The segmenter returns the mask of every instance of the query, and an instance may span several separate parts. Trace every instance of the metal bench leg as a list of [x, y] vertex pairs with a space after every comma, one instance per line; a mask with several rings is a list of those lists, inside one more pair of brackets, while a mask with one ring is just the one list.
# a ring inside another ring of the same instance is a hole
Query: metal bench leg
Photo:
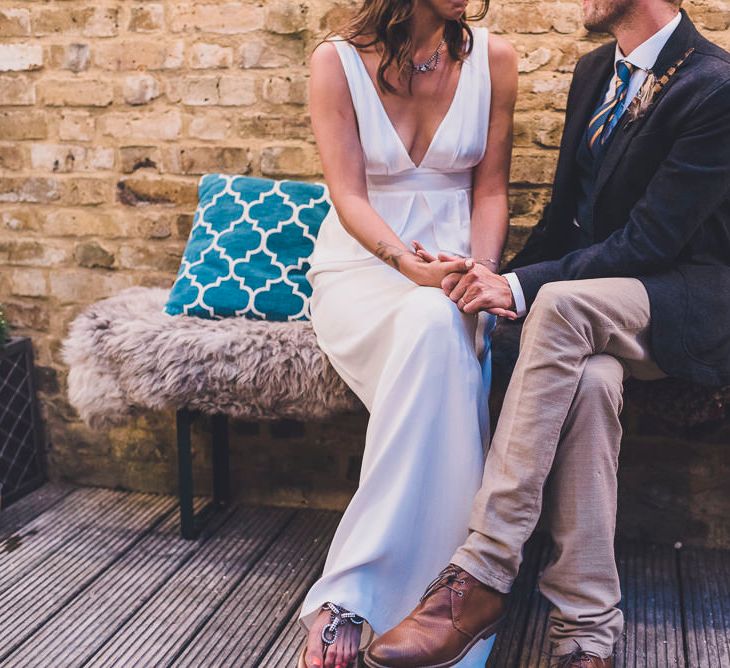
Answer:
[[213, 476], [213, 494], [214, 504], [218, 506], [226, 506], [230, 504], [231, 499], [230, 476], [229, 449], [228, 418], [224, 413], [211, 416], [212, 452]]
[[191, 437], [191, 427], [194, 417], [191, 411], [184, 409], [179, 409], [177, 413], [178, 478], [181, 526], [181, 534], [186, 539], [194, 539], [196, 535], [193, 500], [193, 479]]

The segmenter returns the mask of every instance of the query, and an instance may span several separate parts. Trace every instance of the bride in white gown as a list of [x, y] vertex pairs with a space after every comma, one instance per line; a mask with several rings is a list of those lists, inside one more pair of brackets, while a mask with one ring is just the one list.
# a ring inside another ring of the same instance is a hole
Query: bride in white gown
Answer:
[[[334, 538], [322, 576], [307, 595], [300, 617], [310, 636], [299, 665], [320, 668], [354, 668], [364, 625], [379, 634], [394, 625], [413, 608], [429, 581], [465, 539], [472, 500], [481, 483], [485, 445], [488, 440], [487, 387], [475, 345], [477, 318], [463, 303], [454, 303], [440, 287], [444, 278], [453, 272], [466, 273], [478, 262], [496, 273], [508, 227], [508, 180], [517, 79], [516, 56], [510, 44], [481, 27], [470, 29], [465, 16], [467, 0], [365, 0], [352, 21], [314, 51], [311, 64], [311, 114], [313, 127], [334, 206], [321, 229], [308, 276], [313, 285], [312, 319], [319, 343], [337, 371], [361, 399], [370, 413], [359, 488], [347, 509]], [[479, 642], [458, 666], [483, 667], [494, 639]]]

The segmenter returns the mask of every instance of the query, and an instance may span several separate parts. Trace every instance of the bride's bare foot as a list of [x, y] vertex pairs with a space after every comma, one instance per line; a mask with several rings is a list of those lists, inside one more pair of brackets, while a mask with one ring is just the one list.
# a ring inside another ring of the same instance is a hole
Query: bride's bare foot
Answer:
[[329, 645], [323, 642], [323, 630], [328, 627], [324, 634], [331, 640], [333, 636], [330, 625], [333, 621], [333, 612], [329, 609], [323, 607], [309, 631], [305, 656], [307, 668], [356, 668], [358, 652], [362, 630], [362, 624], [355, 624], [345, 618], [337, 625], [335, 642]]

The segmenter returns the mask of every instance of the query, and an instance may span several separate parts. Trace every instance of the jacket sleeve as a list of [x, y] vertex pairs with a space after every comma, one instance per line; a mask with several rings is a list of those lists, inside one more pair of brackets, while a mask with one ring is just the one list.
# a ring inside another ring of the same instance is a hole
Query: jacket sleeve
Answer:
[[554, 281], [623, 276], [628, 277], [644, 276], [659, 272], [672, 266], [692, 236], [717, 208], [726, 204], [730, 190], [730, 81], [724, 80], [695, 108], [685, 129], [676, 139], [669, 153], [650, 182], [644, 195], [633, 208], [624, 227], [616, 231], [604, 241], [570, 253], [558, 260], [545, 261], [515, 270], [523, 289], [528, 307], [534, 300], [541, 286]]

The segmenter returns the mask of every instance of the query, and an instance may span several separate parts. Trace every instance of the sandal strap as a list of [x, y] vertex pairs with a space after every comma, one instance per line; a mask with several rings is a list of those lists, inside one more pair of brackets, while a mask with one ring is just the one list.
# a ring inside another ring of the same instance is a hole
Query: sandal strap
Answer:
[[349, 622], [355, 625], [361, 625], [365, 622], [363, 618], [353, 613], [340, 608], [332, 603], [328, 602], [323, 605], [322, 610], [328, 610], [331, 616], [330, 621], [322, 630], [321, 636], [324, 643], [329, 646], [335, 643], [337, 639], [339, 627]]

